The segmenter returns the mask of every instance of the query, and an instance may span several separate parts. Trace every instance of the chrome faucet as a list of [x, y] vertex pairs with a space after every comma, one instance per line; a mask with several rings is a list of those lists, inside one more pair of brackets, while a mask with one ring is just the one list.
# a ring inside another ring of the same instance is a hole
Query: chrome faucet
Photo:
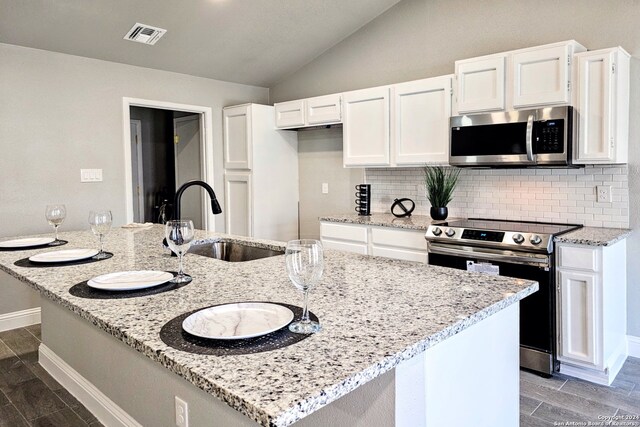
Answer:
[[219, 214], [223, 212], [217, 200], [214, 190], [208, 184], [203, 181], [197, 180], [193, 180], [185, 183], [179, 187], [176, 193], [174, 201], [175, 217], [176, 221], [180, 219], [180, 209], [181, 199], [182, 195], [186, 189], [192, 186], [196, 185], [201, 187], [205, 189], [208, 193], [210, 197], [211, 201], [211, 206], [213, 214]]

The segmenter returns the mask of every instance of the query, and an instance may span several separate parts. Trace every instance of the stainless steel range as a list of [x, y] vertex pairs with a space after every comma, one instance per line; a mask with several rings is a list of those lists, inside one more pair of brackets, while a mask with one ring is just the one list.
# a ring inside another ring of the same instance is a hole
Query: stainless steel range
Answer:
[[540, 290], [520, 302], [520, 366], [546, 375], [550, 375], [558, 369], [556, 351], [556, 281], [553, 237], [578, 229], [581, 225], [485, 219], [469, 219], [456, 221], [436, 223], [429, 226], [425, 237], [428, 243], [429, 264], [539, 281]]

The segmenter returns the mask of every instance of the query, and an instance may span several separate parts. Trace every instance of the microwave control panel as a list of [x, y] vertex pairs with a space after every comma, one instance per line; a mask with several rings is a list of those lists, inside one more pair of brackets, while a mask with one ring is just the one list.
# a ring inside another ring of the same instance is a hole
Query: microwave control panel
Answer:
[[537, 122], [536, 143], [536, 154], [555, 153], [562, 153], [564, 150], [564, 120], [559, 119], [557, 120], [549, 120]]

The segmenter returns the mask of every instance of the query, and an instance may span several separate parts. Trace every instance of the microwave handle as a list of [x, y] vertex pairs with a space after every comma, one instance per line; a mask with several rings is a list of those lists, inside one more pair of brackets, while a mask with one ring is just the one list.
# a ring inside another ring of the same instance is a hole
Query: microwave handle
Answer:
[[533, 153], [533, 140], [532, 142], [533, 134], [533, 129], [534, 115], [530, 114], [527, 119], [526, 138], [526, 144], [527, 160], [533, 162], [535, 161]]

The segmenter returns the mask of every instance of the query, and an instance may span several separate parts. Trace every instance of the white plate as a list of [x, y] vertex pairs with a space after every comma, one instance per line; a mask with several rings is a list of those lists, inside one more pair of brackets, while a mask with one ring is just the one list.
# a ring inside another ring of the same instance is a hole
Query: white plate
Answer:
[[99, 251], [95, 249], [68, 249], [66, 250], [61, 250], [37, 254], [29, 257], [29, 261], [37, 263], [59, 263], [77, 261], [87, 259], [92, 257], [99, 253]]
[[46, 245], [55, 241], [55, 239], [51, 237], [42, 237], [38, 238], [27, 238], [11, 240], [0, 242], [0, 248], [19, 248], [35, 246], [39, 246]]
[[182, 328], [190, 334], [204, 338], [226, 340], [250, 338], [268, 334], [285, 326], [293, 320], [294, 315], [291, 310], [279, 304], [265, 303], [231, 303], [207, 308], [196, 312], [187, 317], [182, 324]]
[[144, 289], [160, 285], [165, 283], [172, 279], [174, 274], [163, 271], [124, 271], [106, 274], [92, 278], [87, 283], [88, 286], [96, 289], [114, 291], [123, 291]]

